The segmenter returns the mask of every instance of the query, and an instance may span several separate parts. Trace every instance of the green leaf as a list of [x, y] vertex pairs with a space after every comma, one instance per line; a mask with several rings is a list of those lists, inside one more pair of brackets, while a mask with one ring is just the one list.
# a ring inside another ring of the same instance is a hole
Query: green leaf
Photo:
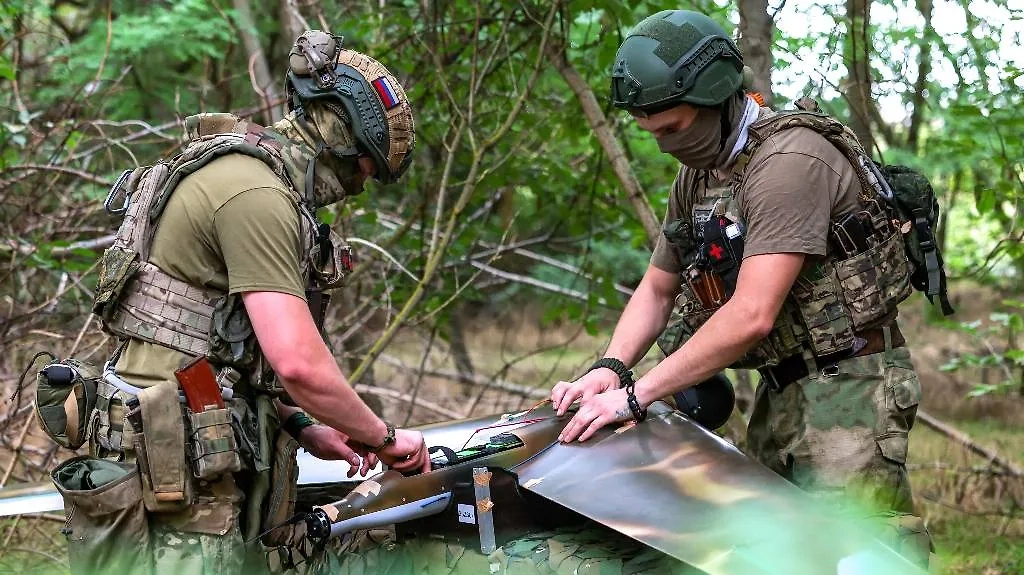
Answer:
[[0, 56], [0, 78], [4, 78], [8, 80], [14, 80], [16, 76], [15, 69], [10, 61]]

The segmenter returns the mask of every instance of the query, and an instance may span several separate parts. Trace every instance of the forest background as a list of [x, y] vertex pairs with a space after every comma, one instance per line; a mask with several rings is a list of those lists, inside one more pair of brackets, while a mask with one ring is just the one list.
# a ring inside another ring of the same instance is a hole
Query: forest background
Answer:
[[[418, 138], [414, 164], [402, 184], [372, 188], [345, 205], [322, 211], [356, 250], [358, 265], [327, 322], [331, 343], [356, 388], [394, 421], [415, 423], [512, 409], [536, 400], [558, 379], [572, 378], [599, 356], [623, 304], [643, 273], [678, 164], [608, 103], [609, 69], [620, 40], [633, 24], [662, 8], [691, 8], [705, 12], [734, 30], [759, 89], [777, 109], [806, 94], [849, 124], [878, 158], [922, 169], [933, 181], [943, 209], [939, 232], [958, 314], [943, 319], [919, 293], [902, 306], [902, 323], [925, 388], [920, 420], [911, 438], [911, 467], [918, 503], [950, 573], [1024, 573], [1024, 301], [1024, 136], [1024, 10], [1011, 0], [921, 0], [617, 2], [612, 0], [316, 2], [309, 0], [1, 0], [0, 22], [0, 382], [9, 393], [36, 350], [101, 362], [111, 345], [89, 313], [97, 259], [118, 223], [101, 208], [108, 186], [124, 170], [179, 150], [184, 116], [201, 111], [231, 111], [267, 124], [284, 114], [283, 67], [292, 40], [307, 27], [343, 34], [346, 46], [381, 59], [404, 83], [415, 109]], [[54, 464], [72, 455], [47, 441], [31, 417], [31, 382], [22, 398], [0, 405], [0, 485], [41, 480]], [[61, 517], [46, 514], [0, 522], [0, 572], [65, 567]], [[742, 446], [745, 411], [757, 376], [736, 372], [740, 405], [724, 433]], [[652, 350], [640, 372], [661, 357]]]

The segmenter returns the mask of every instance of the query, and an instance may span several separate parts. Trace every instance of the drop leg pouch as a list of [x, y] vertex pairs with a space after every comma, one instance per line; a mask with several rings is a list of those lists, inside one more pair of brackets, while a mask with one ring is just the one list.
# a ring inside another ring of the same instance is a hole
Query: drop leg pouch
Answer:
[[50, 475], [64, 500], [66, 520], [64, 532], [68, 538], [71, 574], [78, 575], [147, 573], [149, 569], [150, 546], [148, 525], [142, 495], [143, 489], [137, 465], [79, 456], [62, 463]]

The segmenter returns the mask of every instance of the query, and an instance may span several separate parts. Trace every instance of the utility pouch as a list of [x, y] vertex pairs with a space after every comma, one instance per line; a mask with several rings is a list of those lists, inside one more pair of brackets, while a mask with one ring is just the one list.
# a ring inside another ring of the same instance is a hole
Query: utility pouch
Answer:
[[135, 250], [114, 245], [106, 249], [99, 260], [98, 276], [92, 309], [93, 313], [105, 320], [109, 321], [116, 307], [116, 303], [127, 282], [139, 269], [141, 265], [139, 255]]
[[134, 465], [80, 456], [64, 462], [53, 471], [51, 476], [64, 501], [66, 520], [64, 532], [68, 538], [71, 573], [75, 575], [90, 575], [98, 573], [127, 574], [149, 571], [149, 532], [142, 495], [143, 489], [138, 468]]
[[211, 480], [227, 472], [238, 472], [241, 468], [241, 462], [233, 427], [231, 411], [227, 407], [196, 412], [188, 411], [187, 418], [189, 435], [188, 448], [190, 456], [192, 473], [198, 479]]
[[102, 373], [94, 365], [69, 358], [65, 360], [52, 362], [39, 371], [37, 378], [35, 413], [42, 428], [52, 440], [62, 447], [74, 450], [82, 446], [88, 438], [88, 422], [97, 400], [97, 385]]
[[853, 257], [833, 263], [834, 273], [839, 285], [855, 331], [873, 327], [872, 322], [888, 317], [895, 310], [898, 303], [909, 297], [911, 290], [909, 267], [902, 236], [898, 231], [894, 231], [885, 240], [866, 251]]
[[802, 273], [794, 283], [791, 293], [796, 303], [801, 318], [808, 331], [808, 342], [815, 355], [819, 356], [842, 352], [853, 348], [856, 340], [852, 323], [844, 308], [839, 282], [826, 264], [814, 264], [814, 265]]
[[[297, 495], [298, 466], [296, 457], [298, 448], [298, 442], [284, 431], [279, 429], [275, 443], [270, 482], [270, 490], [266, 503], [260, 531], [265, 533], [261, 538], [261, 542], [268, 547], [288, 546], [298, 543], [304, 533], [305, 524], [282, 526], [294, 514]], [[266, 532], [276, 526], [282, 527]]]
[[[144, 489], [143, 494], [146, 509], [152, 512], [163, 512], [180, 510], [192, 504], [194, 498], [192, 477], [186, 457], [184, 418], [178, 396], [178, 387], [174, 382], [167, 381], [145, 389], [138, 396], [141, 413], [141, 429], [137, 429], [133, 423], [132, 435], [133, 445], [141, 472]], [[135, 417], [129, 412], [129, 423]]]

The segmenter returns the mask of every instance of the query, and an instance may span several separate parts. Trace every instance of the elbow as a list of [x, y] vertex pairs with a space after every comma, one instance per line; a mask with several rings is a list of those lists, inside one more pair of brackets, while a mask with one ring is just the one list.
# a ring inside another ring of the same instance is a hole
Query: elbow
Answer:
[[774, 326], [774, 317], [763, 316], [765, 317], [758, 317], [749, 323], [750, 338], [754, 344], [768, 337]]
[[300, 382], [306, 380], [308, 375], [308, 363], [301, 358], [294, 355], [287, 355], [275, 362], [271, 362], [271, 366], [278, 377], [283, 380], [289, 382]]
[[773, 329], [778, 311], [766, 308], [765, 306], [757, 305], [753, 302], [748, 302], [744, 309], [740, 310], [740, 317], [745, 318], [742, 323], [745, 327], [746, 334], [750, 344], [754, 344], [766, 338], [770, 334]]

